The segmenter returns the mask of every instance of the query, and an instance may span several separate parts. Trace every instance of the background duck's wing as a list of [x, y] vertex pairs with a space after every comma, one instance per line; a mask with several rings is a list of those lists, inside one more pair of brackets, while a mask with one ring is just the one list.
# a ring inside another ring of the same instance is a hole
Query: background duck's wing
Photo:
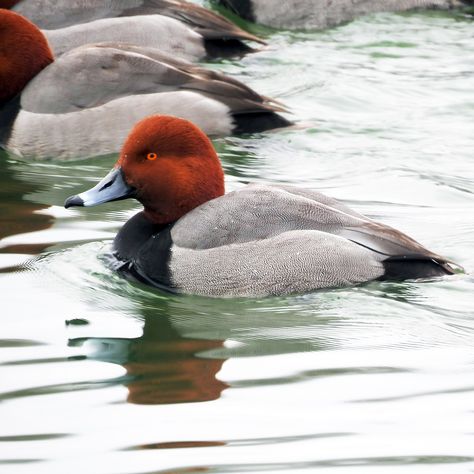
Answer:
[[179, 221], [173, 230], [173, 238], [180, 246], [194, 248], [207, 248], [242, 242], [263, 240], [288, 231], [310, 229], [342, 237], [381, 255], [385, 259], [392, 258], [402, 258], [433, 259], [444, 264], [447, 260], [431, 252], [410, 237], [395, 229], [371, 220], [333, 199], [316, 192], [287, 186], [250, 185], [245, 188], [208, 203], [196, 209]]
[[178, 70], [161, 61], [149, 57], [141, 53], [139, 48], [132, 50], [116, 45], [110, 47], [99, 45], [88, 45], [71, 51], [54, 62], [31, 81], [22, 94], [22, 108], [28, 111], [38, 113], [65, 113], [98, 106], [117, 98], [133, 95], [177, 90], [185, 80]]
[[207, 54], [203, 37], [183, 23], [172, 18], [160, 15], [140, 16], [116, 18], [106, 18], [55, 30], [43, 30], [56, 57], [82, 45], [103, 42], [118, 42], [155, 47], [175, 56], [189, 60], [196, 60], [204, 58]]
[[291, 125], [291, 123], [273, 112], [284, 112], [288, 111], [281, 103], [266, 96], [261, 95], [243, 83], [235, 79], [217, 71], [210, 70], [163, 53], [155, 48], [146, 48], [127, 45], [122, 47], [130, 52], [134, 52], [145, 55], [149, 58], [166, 65], [170, 70], [169, 75], [172, 81], [178, 80], [175, 75], [180, 74], [180, 89], [195, 91], [220, 102], [228, 106], [234, 118], [237, 132], [258, 131], [259, 127], [258, 121], [266, 119], [269, 126], [261, 129], [272, 128]]
[[266, 44], [262, 39], [243, 30], [222, 16], [210, 10], [186, 1], [166, 0], [143, 0], [141, 7], [131, 8], [124, 11], [123, 15], [144, 14], [157, 13], [174, 18], [188, 24], [206, 38], [211, 39], [234, 39], [254, 41], [262, 44]]
[[[238, 124], [240, 115], [269, 116], [278, 126], [289, 125], [287, 120], [274, 113], [282, 108], [238, 81], [224, 75], [172, 57], [156, 49], [127, 45], [112, 44], [87, 45], [69, 52], [50, 65], [31, 81], [22, 94], [22, 107], [30, 112], [43, 113], [64, 113], [102, 105], [114, 99], [130, 95], [177, 91], [193, 91], [227, 106], [230, 114]], [[245, 126], [251, 126], [252, 122], [247, 122]]]

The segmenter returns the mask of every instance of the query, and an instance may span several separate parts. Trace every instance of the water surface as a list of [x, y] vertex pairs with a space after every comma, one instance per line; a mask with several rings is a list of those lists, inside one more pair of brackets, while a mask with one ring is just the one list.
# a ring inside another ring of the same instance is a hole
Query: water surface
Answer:
[[215, 141], [226, 171], [228, 191], [250, 182], [287, 183], [317, 189], [347, 202], [361, 212], [407, 232], [428, 247], [464, 265], [466, 274], [430, 282], [377, 283], [283, 298], [217, 300], [190, 296], [172, 296], [123, 280], [108, 269], [101, 256], [124, 221], [140, 207], [134, 201], [114, 203], [91, 209], [63, 210], [63, 199], [95, 183], [114, 163], [115, 157], [77, 162], [26, 163], [0, 151], [1, 224], [0, 229], [0, 285], [2, 298], [0, 348], [0, 472], [16, 474], [92, 473], [96, 474], [317, 472], [322, 473], [474, 473], [474, 350], [473, 283], [474, 206], [473, 131], [474, 27], [471, 20], [459, 14], [421, 13], [404, 15], [379, 14], [324, 32], [312, 33], [257, 30], [267, 35], [271, 46], [241, 60], [214, 61], [211, 65], [286, 103], [303, 128]]

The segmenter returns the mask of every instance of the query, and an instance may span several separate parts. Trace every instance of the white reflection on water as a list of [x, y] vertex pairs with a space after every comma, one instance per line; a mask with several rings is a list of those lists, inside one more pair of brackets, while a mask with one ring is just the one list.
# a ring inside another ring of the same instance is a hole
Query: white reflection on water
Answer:
[[229, 190], [249, 181], [286, 182], [318, 189], [345, 200], [367, 214], [407, 232], [431, 248], [461, 263], [469, 273], [432, 282], [377, 283], [309, 295], [258, 300], [222, 300], [171, 296], [129, 283], [109, 271], [97, 255], [106, 250], [112, 236], [137, 206], [131, 202], [72, 212], [59, 210], [64, 198], [90, 185], [110, 168], [115, 157], [83, 163], [22, 163], [2, 156], [0, 179], [4, 194], [0, 268], [2, 334], [0, 338], [0, 469], [11, 474], [82, 472], [105, 473], [198, 472], [288, 472], [401, 473], [467, 473], [473, 471], [474, 356], [473, 280], [470, 274], [474, 265], [473, 181], [472, 152], [474, 148], [472, 82], [474, 76], [473, 23], [465, 19], [442, 14], [380, 15], [322, 33], [274, 33], [268, 49], [239, 61], [226, 61], [212, 66], [234, 74], [265, 94], [277, 96], [293, 108], [296, 118], [313, 125], [308, 128], [215, 142], [224, 162]]

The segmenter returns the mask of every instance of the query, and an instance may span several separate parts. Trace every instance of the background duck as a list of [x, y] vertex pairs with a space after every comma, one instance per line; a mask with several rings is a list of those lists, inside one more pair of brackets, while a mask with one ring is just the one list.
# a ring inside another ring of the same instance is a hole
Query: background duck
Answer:
[[[70, 50], [86, 44], [105, 42], [117, 42], [145, 46], [156, 47], [162, 51], [190, 61], [195, 61], [209, 57], [232, 55], [236, 52], [235, 48], [219, 48], [200, 34], [190, 28], [185, 24], [175, 19], [160, 15], [144, 15], [140, 16], [117, 18], [109, 18], [97, 20], [86, 23], [53, 30], [42, 30], [48, 41], [55, 56], [59, 56]], [[247, 47], [246, 51], [252, 50]]]
[[453, 274], [453, 270], [446, 259], [431, 252], [406, 235], [390, 227], [371, 220], [333, 199], [316, 192], [289, 186], [250, 185], [240, 190], [224, 195], [224, 176], [219, 159], [209, 139], [192, 123], [175, 117], [153, 116], [139, 122], [127, 138], [116, 166], [100, 183], [90, 190], [68, 199], [64, 206], [92, 206], [106, 202], [134, 197], [144, 205], [144, 210], [127, 222], [113, 242], [117, 268], [151, 285], [174, 291], [211, 296], [259, 296], [301, 293], [323, 288], [345, 286], [377, 279], [423, 278]]
[[353, 20], [357, 17], [368, 14], [382, 12], [400, 12], [415, 9], [447, 9], [461, 7], [471, 2], [467, 0], [340, 0], [290, 0], [278, 2], [271, 0], [215, 0], [220, 4], [226, 7], [246, 19], [257, 23], [277, 28], [302, 29], [321, 29], [335, 26]]
[[289, 125], [289, 121], [277, 114], [282, 108], [239, 82], [224, 75], [168, 56], [154, 48], [115, 44], [89, 45], [75, 49], [55, 60], [44, 36], [36, 26], [21, 16], [7, 10], [0, 10], [0, 20], [3, 27], [0, 32], [0, 53], [6, 60], [0, 76], [0, 143], [8, 150], [19, 155], [40, 158], [82, 158], [117, 152], [132, 125], [141, 118], [154, 113], [171, 114], [184, 117], [198, 123], [209, 135], [222, 136], [237, 132], [259, 131]]
[[[175, 19], [193, 29], [200, 36], [208, 51], [213, 55], [220, 55], [244, 53], [253, 50], [243, 41], [251, 41], [264, 44], [263, 40], [245, 31], [222, 16], [201, 6], [181, 0], [114, 0], [105, 2], [98, 0], [26, 0], [14, 2], [6, 0], [6, 4], [0, 2], [0, 7], [11, 7], [16, 3], [13, 10], [27, 17], [38, 26], [43, 29], [51, 30], [86, 23], [100, 19], [141, 15], [153, 15], [157, 14]], [[170, 32], [178, 40], [182, 34], [178, 29], [177, 33]], [[127, 38], [121, 41], [129, 41]]]

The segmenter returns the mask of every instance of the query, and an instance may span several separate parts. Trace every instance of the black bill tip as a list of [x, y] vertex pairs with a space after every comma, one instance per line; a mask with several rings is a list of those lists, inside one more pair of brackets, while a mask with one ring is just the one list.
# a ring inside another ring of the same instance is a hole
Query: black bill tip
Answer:
[[65, 204], [64, 202], [64, 207], [67, 209], [71, 207], [82, 207], [84, 206], [84, 202], [82, 198], [76, 195], [77, 196], [72, 196], [66, 199]]

